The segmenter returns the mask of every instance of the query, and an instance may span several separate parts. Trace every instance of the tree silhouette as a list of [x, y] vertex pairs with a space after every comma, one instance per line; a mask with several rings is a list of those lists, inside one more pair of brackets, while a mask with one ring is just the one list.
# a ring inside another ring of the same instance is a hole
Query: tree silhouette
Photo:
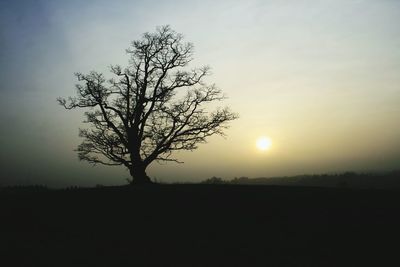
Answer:
[[183, 36], [175, 32], [168, 26], [161, 26], [153, 33], [145, 33], [141, 40], [133, 41], [130, 48], [125, 51], [130, 57], [130, 64], [124, 69], [119, 65], [111, 66], [111, 71], [116, 77], [107, 81], [102, 74], [94, 71], [87, 74], [76, 73], [77, 78], [81, 83], [76, 85], [77, 91], [77, 97], [57, 98], [58, 102], [67, 109], [82, 108], [90, 109], [84, 113], [86, 118], [84, 122], [93, 125], [91, 129], [80, 129], [79, 136], [85, 138], [77, 149], [80, 160], [85, 160], [92, 164], [117, 165], [123, 165], [128, 168], [132, 177], [131, 184], [152, 183], [146, 172], [146, 168], [154, 161], [179, 161], [171, 156], [174, 151], [181, 150], [195, 150], [199, 143], [204, 143], [207, 137], [216, 134], [223, 135], [228, 122], [238, 117], [227, 108], [221, 108], [209, 113], [204, 107], [207, 103], [223, 100], [225, 97], [215, 85], [207, 85], [203, 80], [209, 73], [209, 68], [205, 67], [189, 70], [185, 68], [192, 59], [193, 51], [193, 45], [183, 41]]

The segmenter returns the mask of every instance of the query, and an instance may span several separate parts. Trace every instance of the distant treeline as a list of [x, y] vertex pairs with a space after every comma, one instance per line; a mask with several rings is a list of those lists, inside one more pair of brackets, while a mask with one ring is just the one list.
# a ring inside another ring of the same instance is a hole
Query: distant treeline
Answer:
[[[334, 187], [341, 188], [383, 189], [389, 189], [400, 190], [400, 170], [377, 173], [368, 173], [346, 172], [334, 174], [309, 174], [293, 176], [275, 177], [266, 178], [264, 177], [259, 178], [235, 177], [234, 179], [228, 180], [214, 176], [199, 183], [204, 184], [215, 184], [260, 185], [298, 186]], [[52, 190], [45, 185], [28, 185], [10, 186], [0, 187], [0, 193], [27, 192], [40, 192]], [[89, 187], [71, 186], [61, 189], [66, 190], [91, 189]], [[105, 187], [99, 184], [94, 187], [99, 189]], [[186, 183], [177, 183], [181, 185]]]
[[225, 180], [219, 177], [212, 177], [202, 182], [204, 184], [232, 184], [255, 185], [276, 185], [299, 186], [337, 187], [380, 189], [400, 189], [400, 170], [381, 173], [367, 173], [347, 172], [335, 174], [320, 174], [277, 177], [265, 178], [266, 177], [258, 178], [241, 177], [230, 180]]

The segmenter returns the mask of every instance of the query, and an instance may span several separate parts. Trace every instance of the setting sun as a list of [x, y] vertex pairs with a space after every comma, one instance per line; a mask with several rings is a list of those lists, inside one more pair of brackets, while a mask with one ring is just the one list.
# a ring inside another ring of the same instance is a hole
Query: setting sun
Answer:
[[272, 144], [272, 142], [270, 138], [266, 137], [261, 137], [257, 139], [256, 146], [258, 150], [264, 151], [270, 149], [270, 148]]

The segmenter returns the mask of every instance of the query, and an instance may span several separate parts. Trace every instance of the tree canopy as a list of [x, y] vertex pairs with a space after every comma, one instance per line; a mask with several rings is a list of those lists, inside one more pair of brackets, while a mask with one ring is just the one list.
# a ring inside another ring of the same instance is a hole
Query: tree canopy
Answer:
[[67, 109], [86, 108], [85, 117], [85, 122], [93, 126], [88, 129], [80, 129], [79, 135], [84, 139], [77, 149], [79, 159], [93, 164], [116, 165], [123, 165], [130, 170], [133, 184], [148, 183], [152, 182], [146, 174], [146, 168], [154, 161], [166, 161], [181, 162], [173, 156], [173, 152], [179, 150], [193, 150], [197, 148], [198, 144], [206, 142], [206, 138], [214, 134], [223, 135], [229, 121], [235, 120], [238, 116], [227, 108], [218, 108], [213, 111], [209, 111], [206, 104], [225, 99], [221, 91], [213, 84], [205, 83], [204, 78], [209, 75], [209, 67], [187, 69], [188, 65], [193, 59], [193, 44], [184, 41], [183, 35], [175, 32], [168, 26], [161, 26], [153, 33], [145, 33], [140, 40], [134, 41], [126, 51], [130, 58], [129, 64], [126, 68], [116, 65], [110, 67], [113, 78], [107, 80], [103, 74], [93, 71], [88, 74], [76, 73], [76, 77], [80, 83], [76, 85], [77, 93], [76, 97], [58, 98], [58, 102]]

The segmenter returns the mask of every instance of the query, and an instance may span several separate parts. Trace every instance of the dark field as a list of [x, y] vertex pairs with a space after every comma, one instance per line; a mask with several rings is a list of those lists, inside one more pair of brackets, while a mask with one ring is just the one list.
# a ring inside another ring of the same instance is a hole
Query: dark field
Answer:
[[145, 187], [109, 187], [90, 189], [36, 191], [32, 190], [7, 190], [0, 193], [1, 229], [0, 236], [1, 266], [366, 266], [398, 266], [400, 211], [400, 197], [397, 192], [388, 191], [300, 187], [226, 185], [156, 185]]

